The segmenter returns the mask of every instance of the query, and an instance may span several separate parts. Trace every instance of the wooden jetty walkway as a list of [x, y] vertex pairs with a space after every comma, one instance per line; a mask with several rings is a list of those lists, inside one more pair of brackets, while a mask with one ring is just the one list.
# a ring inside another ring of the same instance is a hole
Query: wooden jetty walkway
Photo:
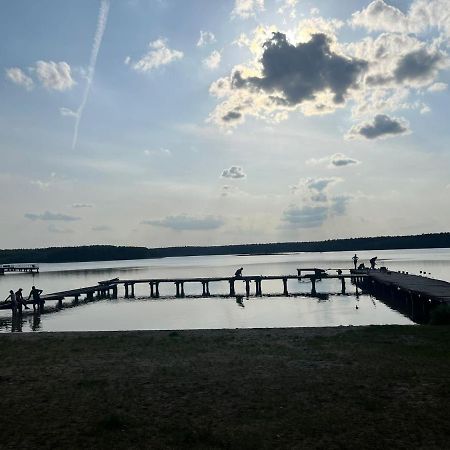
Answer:
[[36, 264], [2, 264], [4, 265], [0, 265], [0, 275], [3, 275], [8, 272], [13, 272], [34, 273], [39, 273], [39, 266]]

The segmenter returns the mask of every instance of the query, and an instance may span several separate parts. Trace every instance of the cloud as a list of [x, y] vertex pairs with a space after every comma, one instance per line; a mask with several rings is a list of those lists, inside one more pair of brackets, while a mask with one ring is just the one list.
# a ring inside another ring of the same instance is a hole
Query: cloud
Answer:
[[296, 16], [296, 9], [298, 2], [298, 0], [278, 0], [278, 3], [281, 3], [277, 11], [280, 14], [284, 14], [287, 12], [289, 13], [289, 17], [293, 20]]
[[47, 182], [40, 180], [31, 180], [30, 182], [31, 184], [36, 186], [41, 190], [48, 190], [51, 184], [51, 182]]
[[81, 218], [68, 215], [57, 213], [53, 213], [48, 211], [44, 211], [46, 212], [38, 214], [32, 213], [26, 213], [24, 216], [29, 219], [33, 221], [39, 220], [46, 221], [74, 221], [81, 220], [79, 219]]
[[351, 128], [346, 138], [361, 138], [372, 139], [392, 137], [409, 133], [409, 124], [404, 119], [392, 117], [382, 114], [378, 114], [372, 122], [366, 122], [358, 124]]
[[438, 82], [434, 83], [428, 87], [428, 91], [433, 92], [439, 92], [447, 90], [448, 86], [448, 84], [441, 82]]
[[411, 4], [409, 10], [405, 13], [381, 0], [375, 0], [369, 4], [366, 8], [353, 14], [350, 23], [354, 26], [364, 27], [370, 31], [386, 31], [396, 33], [421, 33], [428, 29], [433, 28], [438, 30], [448, 37], [450, 36], [450, 16], [448, 13], [448, 0], [414, 0]]
[[349, 201], [354, 197], [346, 194], [336, 195], [332, 195], [331, 191], [333, 186], [343, 179], [331, 176], [327, 178], [309, 178], [301, 179], [296, 186], [291, 186], [291, 191], [298, 199], [295, 203], [290, 205], [282, 214], [281, 220], [285, 227], [292, 228], [312, 228], [319, 227], [328, 219], [335, 216], [340, 216], [345, 215]]
[[65, 107], [61, 107], [59, 110], [61, 115], [63, 116], [70, 117], [77, 117], [78, 115], [78, 113], [77, 112]]
[[421, 48], [405, 55], [400, 60], [397, 67], [394, 72], [394, 76], [397, 82], [401, 83], [406, 80], [427, 80], [435, 77], [438, 71], [442, 66], [445, 60], [444, 56], [438, 52], [430, 52], [423, 48]]
[[184, 55], [183, 52], [177, 50], [173, 50], [167, 47], [167, 39], [160, 38], [149, 43], [149, 50], [142, 58], [132, 65], [133, 69], [139, 72], [146, 73], [165, 65], [167, 65], [177, 60], [182, 59]]
[[341, 153], [335, 153], [335, 154], [318, 159], [312, 158], [306, 161], [306, 164], [311, 165], [317, 165], [326, 164], [328, 168], [337, 168], [360, 164], [360, 161], [350, 157], [346, 156]]
[[221, 60], [221, 54], [218, 50], [214, 50], [211, 54], [202, 61], [204, 66], [211, 70], [217, 69], [219, 67]]
[[34, 86], [34, 83], [32, 79], [23, 72], [20, 68], [15, 67], [6, 69], [6, 78], [18, 85], [23, 87], [27, 90], [32, 90]]
[[305, 206], [301, 207], [291, 206], [286, 210], [284, 211], [281, 220], [287, 223], [290, 227], [299, 228], [313, 228], [321, 226], [324, 223], [328, 216], [328, 207], [324, 206]]
[[213, 43], [217, 40], [212, 32], [200, 30], [200, 37], [196, 45], [199, 47], [205, 46], [209, 44]]
[[74, 233], [74, 230], [68, 228], [60, 227], [57, 226], [53, 224], [50, 224], [48, 227], [48, 231], [52, 233], [61, 234], [69, 234]]
[[238, 166], [231, 166], [231, 167], [222, 171], [221, 177], [224, 178], [238, 179], [242, 179], [246, 178], [246, 174], [244, 172], [242, 167]]
[[91, 228], [92, 231], [99, 232], [110, 231], [113, 229], [110, 226], [106, 225], [98, 225], [100, 226], [95, 226]]
[[260, 62], [254, 61], [252, 66], [237, 66], [233, 70], [230, 78], [221, 78], [211, 85], [210, 93], [216, 97], [225, 99], [210, 116], [209, 120], [224, 126], [233, 126], [244, 121], [244, 115], [251, 115], [275, 122], [286, 119], [288, 112], [301, 106], [303, 113], [308, 115], [329, 113], [344, 105], [350, 90], [357, 88], [361, 77], [367, 67], [367, 63], [362, 59], [348, 58], [333, 51], [331, 45], [333, 40], [324, 33], [312, 34], [307, 42], [300, 42], [295, 45], [288, 42], [285, 33], [273, 32], [271, 37], [264, 42]]
[[264, 0], [235, 0], [235, 4], [234, 8], [232, 12], [232, 17], [237, 17], [245, 19], [255, 16], [256, 12], [263, 11], [264, 9]]
[[71, 207], [75, 208], [79, 208], [77, 209], [84, 208], [93, 208], [94, 205], [89, 203], [75, 203], [71, 205], [73, 206]]
[[352, 60], [336, 54], [331, 51], [330, 46], [331, 40], [324, 34], [314, 34], [309, 42], [293, 45], [288, 42], [285, 34], [276, 31], [271, 39], [265, 42], [265, 50], [261, 61], [262, 65], [262, 76], [243, 78], [241, 72], [237, 71], [233, 74], [233, 86], [237, 88], [261, 89], [267, 93], [276, 94], [273, 101], [293, 105], [298, 104], [305, 100], [314, 99], [315, 95], [321, 91], [330, 90], [334, 95], [333, 99], [335, 103], [342, 103], [349, 88], [356, 86], [359, 77], [366, 68], [367, 62], [360, 60]]
[[210, 215], [202, 217], [194, 217], [183, 214], [179, 215], [169, 216], [165, 218], [157, 220], [146, 220], [142, 222], [144, 224], [167, 228], [178, 231], [189, 230], [210, 230], [217, 229], [224, 225], [224, 220], [220, 217]]
[[97, 59], [107, 22], [110, 4], [109, 0], [101, 0], [97, 21], [97, 24], [91, 51], [87, 76], [87, 80], [81, 103], [75, 115], [75, 121], [72, 145], [72, 149], [76, 148], [79, 127], [83, 112], [86, 105], [90, 90], [95, 74], [95, 68]]
[[147, 156], [161, 155], [168, 156], [172, 156], [172, 151], [166, 148], [161, 148], [159, 149], [148, 149], [144, 150], [144, 154]]
[[35, 70], [37, 77], [44, 87], [50, 90], [63, 91], [71, 89], [75, 84], [71, 74], [71, 67], [67, 62], [41, 61], [36, 61]]

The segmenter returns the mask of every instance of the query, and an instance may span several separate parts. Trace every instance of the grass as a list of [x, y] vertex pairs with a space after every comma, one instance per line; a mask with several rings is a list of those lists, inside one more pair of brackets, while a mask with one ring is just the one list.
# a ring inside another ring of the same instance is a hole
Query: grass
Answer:
[[448, 448], [450, 403], [450, 327], [412, 326], [375, 326], [350, 328], [139, 332], [19, 334], [0, 335], [0, 393], [2, 417], [0, 431], [0, 448], [89, 448], [110, 449], [141, 448], [258, 449], [281, 448], [405, 448]]

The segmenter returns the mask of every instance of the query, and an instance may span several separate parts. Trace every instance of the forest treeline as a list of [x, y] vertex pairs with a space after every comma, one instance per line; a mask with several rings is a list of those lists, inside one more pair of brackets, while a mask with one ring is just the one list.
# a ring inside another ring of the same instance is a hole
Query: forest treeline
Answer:
[[401, 236], [366, 237], [343, 239], [336, 239], [323, 241], [228, 245], [216, 246], [193, 246], [154, 248], [106, 245], [98, 245], [71, 247], [56, 247], [29, 249], [10, 249], [0, 250], [0, 264], [17, 263], [47, 263], [120, 260], [170, 257], [212, 255], [245, 254], [265, 254], [295, 252], [319, 252], [400, 249], [440, 248], [450, 248], [450, 233], [441, 233]]

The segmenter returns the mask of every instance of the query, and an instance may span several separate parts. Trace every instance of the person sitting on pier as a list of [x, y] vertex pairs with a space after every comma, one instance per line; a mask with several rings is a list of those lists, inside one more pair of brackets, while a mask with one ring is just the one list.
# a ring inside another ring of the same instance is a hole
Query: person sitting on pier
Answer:
[[377, 256], [376, 256], [370, 259], [370, 261], [371, 269], [375, 269], [376, 262], [377, 258]]
[[8, 299], [11, 299], [11, 304], [12, 314], [15, 315], [17, 314], [17, 301], [16, 296], [13, 290], [8, 291], [10, 292], [9, 296], [5, 299], [5, 303]]
[[29, 295], [28, 300], [32, 297], [33, 297], [33, 310], [36, 311], [36, 305], [38, 309], [39, 310], [41, 306], [41, 300], [40, 295], [43, 291], [39, 289], [38, 289], [34, 286], [33, 285]]
[[363, 270], [365, 269], [365, 265], [366, 264], [363, 263], [359, 264], [358, 269], [359, 270]]
[[21, 288], [20, 288], [15, 293], [18, 309], [18, 310], [21, 315], [22, 311], [22, 307], [24, 307], [26, 309], [30, 309], [27, 305], [22, 293], [23, 289]]
[[240, 268], [237, 270], [236, 269], [235, 276], [236, 278], [240, 278], [242, 277], [242, 273], [243, 269], [242, 267]]
[[358, 257], [356, 253], [355, 254], [352, 258], [354, 265], [355, 271], [357, 268], [357, 263], [359, 258]]

